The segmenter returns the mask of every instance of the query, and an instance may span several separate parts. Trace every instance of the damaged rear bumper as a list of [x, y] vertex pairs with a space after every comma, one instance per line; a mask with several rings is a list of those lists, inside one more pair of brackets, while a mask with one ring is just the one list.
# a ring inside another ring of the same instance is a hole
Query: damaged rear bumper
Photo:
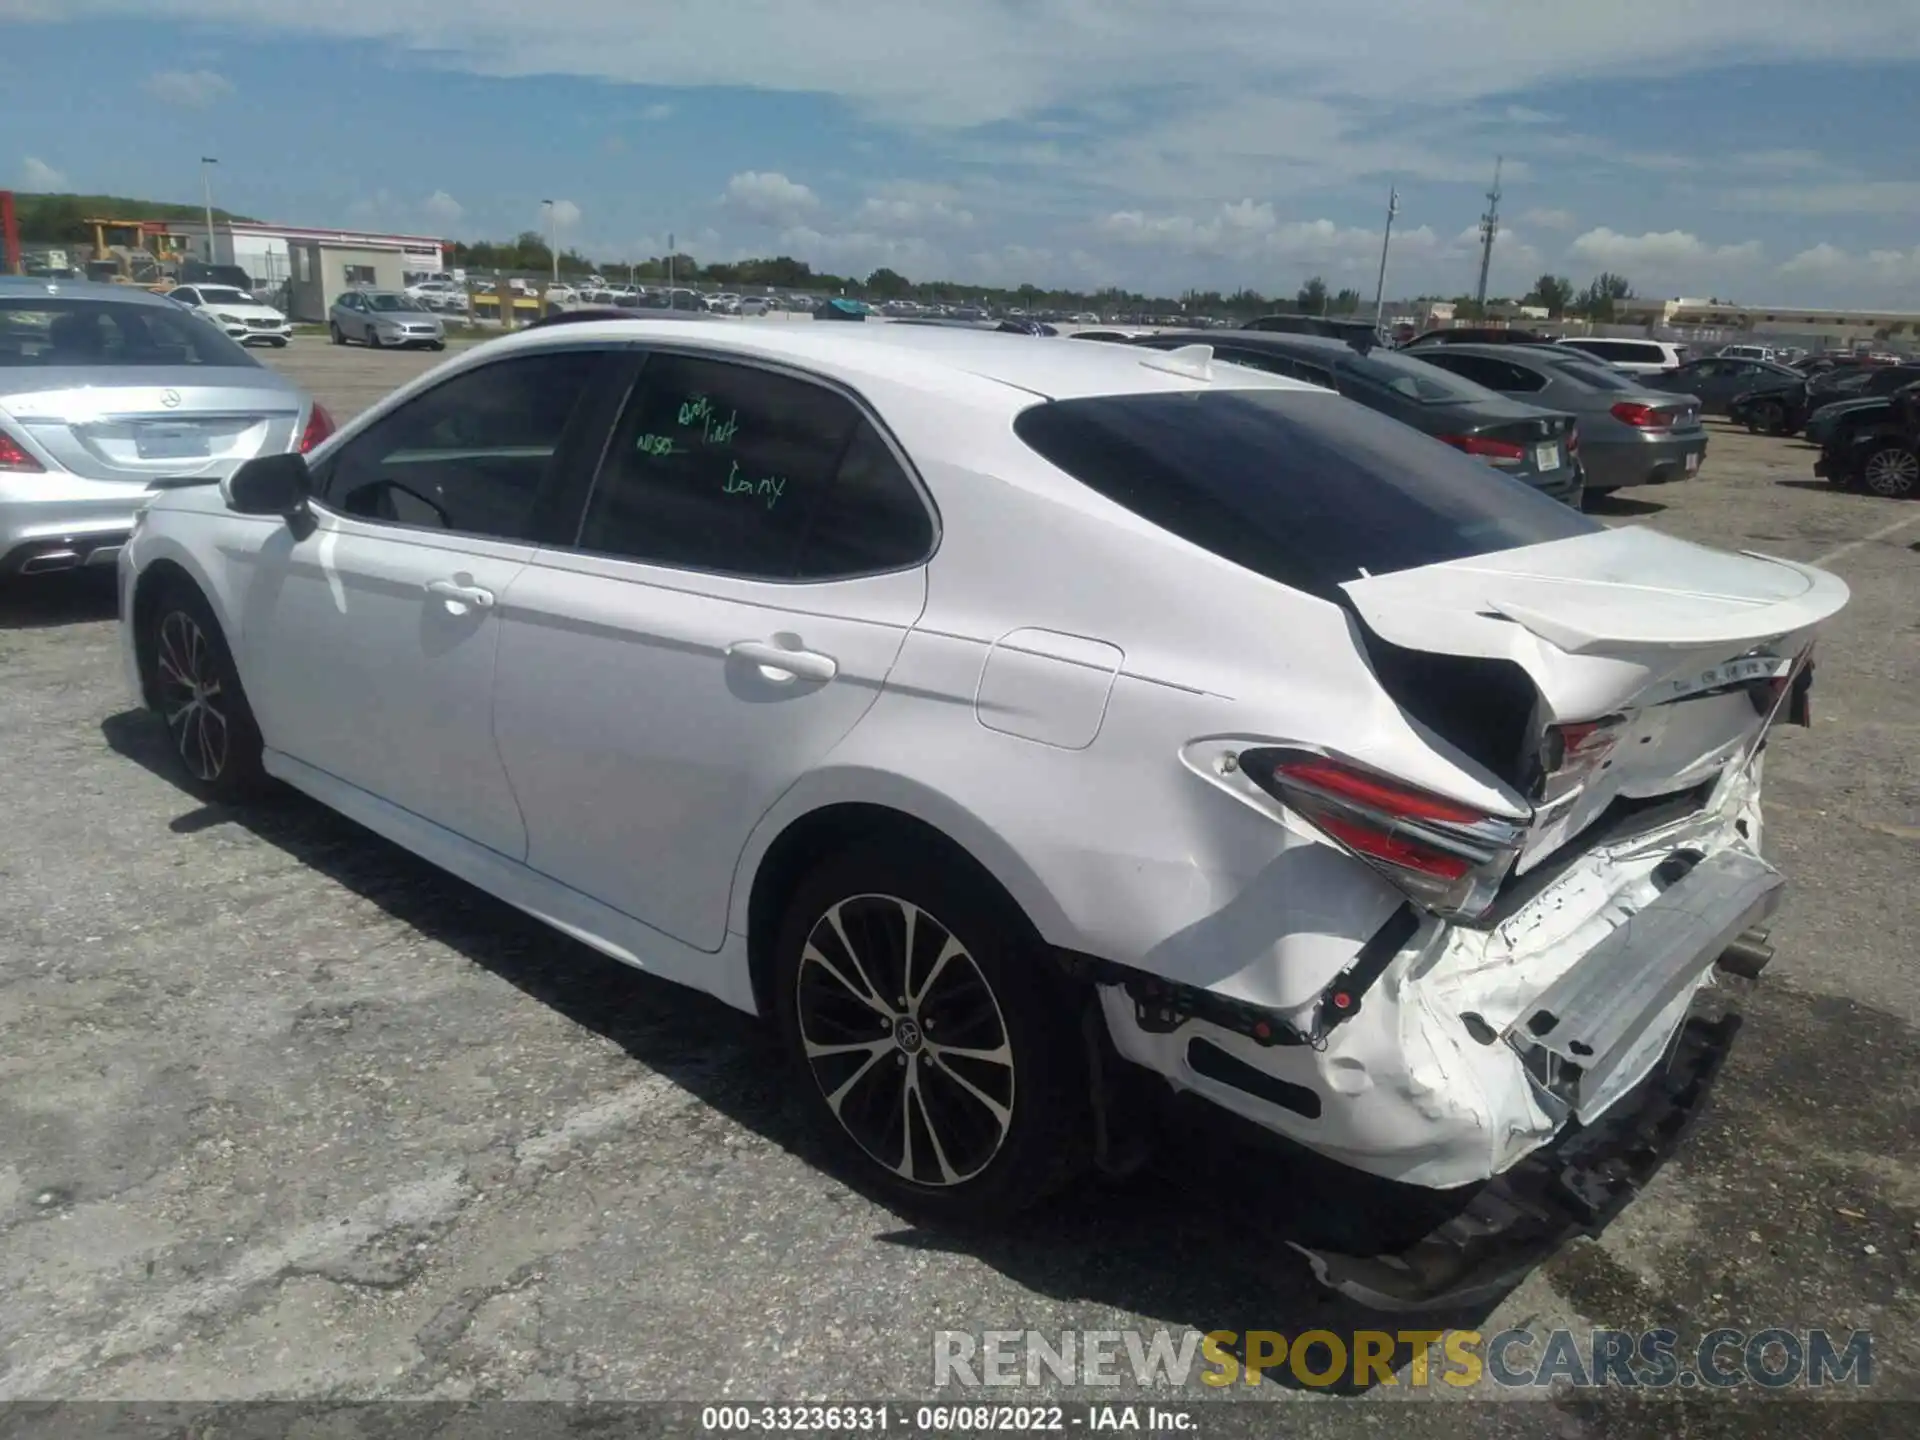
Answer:
[[1683, 1142], [1704, 1111], [1709, 1093], [1742, 1021], [1729, 1012], [1717, 1018], [1689, 1017], [1670, 1040], [1664, 1060], [1641, 1084], [1590, 1126], [1575, 1121], [1551, 1143], [1477, 1189], [1459, 1211], [1408, 1247], [1391, 1254], [1353, 1255], [1295, 1245], [1322, 1283], [1366, 1305], [1385, 1311], [1431, 1309], [1470, 1303], [1502, 1293], [1574, 1237], [1598, 1235]]

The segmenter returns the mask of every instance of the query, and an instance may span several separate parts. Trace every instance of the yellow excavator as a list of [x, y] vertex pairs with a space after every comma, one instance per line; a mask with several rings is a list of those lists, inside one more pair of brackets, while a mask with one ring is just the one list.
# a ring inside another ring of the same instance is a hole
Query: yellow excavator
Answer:
[[89, 216], [82, 221], [93, 229], [93, 256], [84, 263], [87, 279], [101, 282], [134, 285], [159, 293], [172, 289], [178, 282], [179, 267], [187, 248], [187, 238], [169, 233], [166, 222]]

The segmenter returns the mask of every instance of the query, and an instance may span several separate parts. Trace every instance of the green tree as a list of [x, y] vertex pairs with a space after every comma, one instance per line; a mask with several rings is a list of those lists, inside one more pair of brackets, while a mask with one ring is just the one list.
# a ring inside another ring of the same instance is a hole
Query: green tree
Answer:
[[1591, 281], [1573, 301], [1572, 309], [1588, 319], [1604, 323], [1614, 318], [1617, 302], [1634, 296], [1632, 288], [1625, 276], [1612, 272], [1602, 272]]
[[1298, 292], [1296, 298], [1299, 309], [1303, 314], [1316, 315], [1325, 313], [1329, 297], [1327, 288], [1323, 279], [1316, 274]]
[[1545, 308], [1552, 318], [1561, 318], [1574, 298], [1574, 289], [1569, 279], [1549, 274], [1540, 275], [1532, 289], [1523, 300], [1524, 304]]
[[866, 292], [872, 297], [881, 301], [907, 298], [914, 288], [905, 277], [888, 267], [880, 267], [871, 272], [865, 282]]

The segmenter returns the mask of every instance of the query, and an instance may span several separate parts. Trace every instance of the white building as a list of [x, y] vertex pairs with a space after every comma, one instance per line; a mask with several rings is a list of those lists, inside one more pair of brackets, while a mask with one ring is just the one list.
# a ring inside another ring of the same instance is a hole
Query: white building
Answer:
[[168, 232], [188, 238], [190, 256], [217, 264], [238, 266], [252, 278], [256, 289], [273, 288], [294, 277], [294, 263], [290, 246], [397, 254], [400, 272], [406, 275], [438, 273], [444, 269], [444, 241], [432, 237], [287, 226], [249, 222], [214, 221], [212, 255], [207, 254], [207, 225], [202, 221], [166, 221]]

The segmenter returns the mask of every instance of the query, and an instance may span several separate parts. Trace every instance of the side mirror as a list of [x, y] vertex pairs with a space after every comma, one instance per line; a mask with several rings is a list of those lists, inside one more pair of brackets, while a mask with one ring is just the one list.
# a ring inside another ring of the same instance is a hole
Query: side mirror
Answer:
[[283, 453], [257, 457], [242, 464], [223, 483], [223, 497], [229, 509], [237, 514], [291, 516], [303, 510], [311, 493], [311, 476], [306, 456], [298, 453]]

